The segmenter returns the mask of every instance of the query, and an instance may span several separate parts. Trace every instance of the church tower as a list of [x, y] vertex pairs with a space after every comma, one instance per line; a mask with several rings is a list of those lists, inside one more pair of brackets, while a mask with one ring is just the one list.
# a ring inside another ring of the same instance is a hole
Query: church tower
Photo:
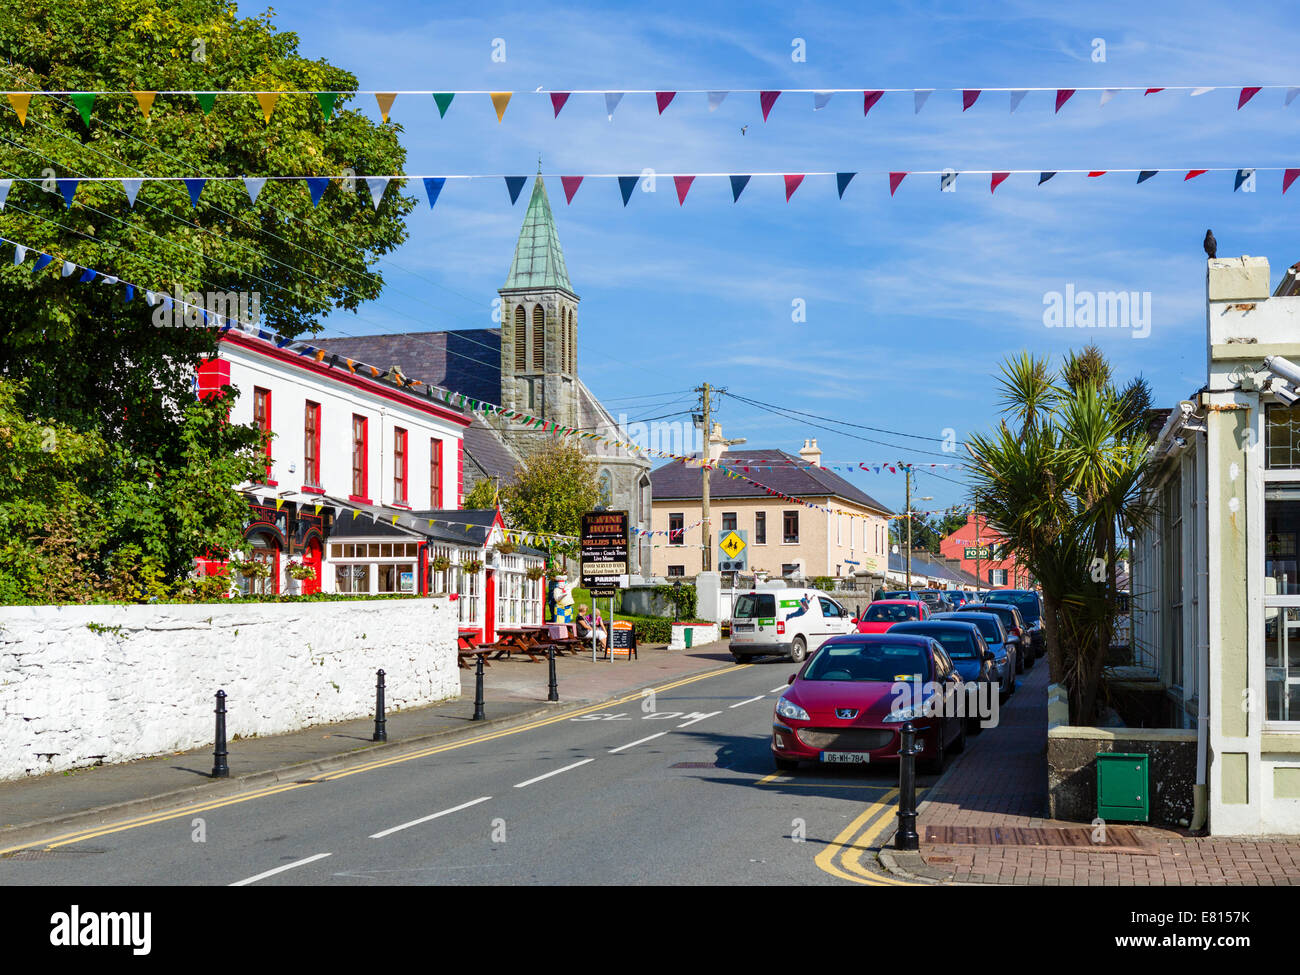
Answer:
[[507, 408], [522, 411], [571, 427], [579, 427], [577, 386], [576, 311], [579, 300], [571, 285], [543, 179], [537, 174], [508, 276], [499, 293], [501, 300], [501, 404]]

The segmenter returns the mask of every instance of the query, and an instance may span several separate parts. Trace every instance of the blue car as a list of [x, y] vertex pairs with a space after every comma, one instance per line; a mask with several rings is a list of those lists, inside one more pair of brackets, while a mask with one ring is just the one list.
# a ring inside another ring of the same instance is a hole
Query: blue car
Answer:
[[1004, 699], [1014, 692], [1016, 687], [1015, 676], [1020, 671], [1019, 662], [1020, 644], [1008, 634], [1001, 614], [994, 612], [980, 612], [978, 606], [949, 613], [934, 614], [933, 619], [974, 623], [979, 629], [995, 659], [997, 676]]
[[[1004, 681], [996, 668], [996, 658], [974, 621], [960, 620], [945, 620], [934, 617], [925, 621], [911, 621], [895, 624], [889, 631], [889, 635], [925, 636], [938, 641], [965, 683], [973, 688], [982, 683], [988, 685], [987, 694], [991, 694], [996, 687], [1003, 698], [1006, 693], [1001, 689]], [[978, 717], [969, 717], [967, 731], [978, 732], [980, 725]], [[1005, 662], [1001, 672], [1006, 673]]]

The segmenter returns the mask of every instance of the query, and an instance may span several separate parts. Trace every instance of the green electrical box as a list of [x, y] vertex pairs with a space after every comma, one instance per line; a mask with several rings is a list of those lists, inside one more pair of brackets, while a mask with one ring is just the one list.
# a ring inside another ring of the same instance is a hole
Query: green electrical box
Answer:
[[1108, 821], [1149, 822], [1149, 794], [1148, 755], [1143, 753], [1097, 753], [1097, 817]]

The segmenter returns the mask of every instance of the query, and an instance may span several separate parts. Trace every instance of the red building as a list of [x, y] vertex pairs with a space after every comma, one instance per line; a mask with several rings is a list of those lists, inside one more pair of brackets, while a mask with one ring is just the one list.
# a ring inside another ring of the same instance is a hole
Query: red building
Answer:
[[963, 570], [977, 576], [985, 588], [1031, 588], [1032, 582], [1026, 569], [1017, 566], [1014, 554], [1002, 558], [1001, 548], [1004, 538], [991, 528], [984, 519], [971, 514], [964, 525], [941, 540], [940, 551], [944, 557], [959, 559]]

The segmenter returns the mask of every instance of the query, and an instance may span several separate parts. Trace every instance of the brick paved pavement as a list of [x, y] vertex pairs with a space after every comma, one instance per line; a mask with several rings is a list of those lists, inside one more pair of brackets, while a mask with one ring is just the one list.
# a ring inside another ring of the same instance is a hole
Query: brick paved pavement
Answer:
[[[911, 874], [945, 882], [1027, 885], [1264, 885], [1300, 885], [1300, 838], [1222, 838], [1194, 837], [1170, 830], [1136, 827], [1149, 853], [1119, 853], [1070, 848], [922, 844], [919, 855], [892, 853], [892, 861]], [[920, 833], [924, 838], [926, 825], [1027, 827], [1080, 826], [1046, 819], [1046, 660], [1040, 660], [1022, 677], [1017, 692], [1002, 709], [1000, 726], [971, 739], [967, 754], [932, 791], [919, 810]]]

